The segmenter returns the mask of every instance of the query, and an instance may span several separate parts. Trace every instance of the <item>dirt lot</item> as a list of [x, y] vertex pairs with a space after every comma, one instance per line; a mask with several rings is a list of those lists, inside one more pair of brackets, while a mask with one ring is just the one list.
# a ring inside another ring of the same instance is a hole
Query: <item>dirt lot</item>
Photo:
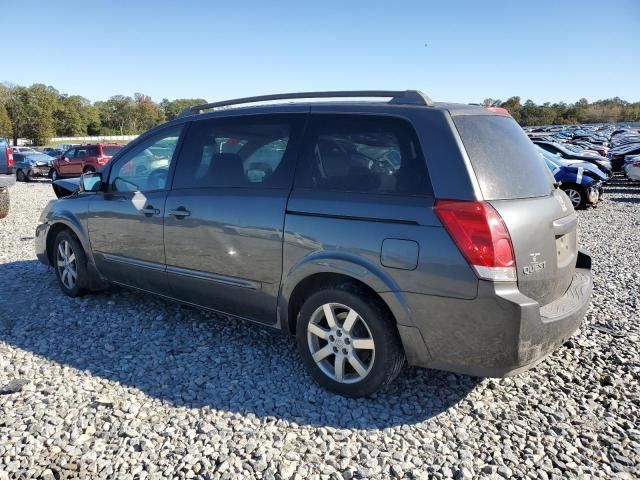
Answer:
[[[580, 242], [593, 254], [595, 282], [593, 302], [581, 331], [535, 369], [510, 379], [480, 379], [427, 370], [406, 369], [392, 387], [371, 399], [349, 400], [323, 392], [303, 373], [293, 340], [258, 329], [247, 323], [172, 304], [147, 295], [121, 289], [73, 300], [61, 295], [53, 272], [35, 261], [32, 236], [42, 207], [54, 197], [48, 182], [17, 184], [12, 190], [12, 213], [0, 226], [0, 480], [11, 478], [301, 478], [579, 478], [640, 478], [640, 186], [621, 179], [611, 182], [599, 207], [578, 213]], [[16, 393], [2, 392], [2, 387], [16, 379], [26, 382]]]

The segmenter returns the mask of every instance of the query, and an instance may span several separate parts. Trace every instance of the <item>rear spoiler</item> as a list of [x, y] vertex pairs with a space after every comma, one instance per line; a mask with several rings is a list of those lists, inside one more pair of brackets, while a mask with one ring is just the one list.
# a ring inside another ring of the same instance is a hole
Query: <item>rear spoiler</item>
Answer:
[[488, 110], [495, 113], [507, 116], [511, 116], [508, 110], [504, 108], [500, 107], [496, 107], [490, 106], [492, 107], [484, 107]]

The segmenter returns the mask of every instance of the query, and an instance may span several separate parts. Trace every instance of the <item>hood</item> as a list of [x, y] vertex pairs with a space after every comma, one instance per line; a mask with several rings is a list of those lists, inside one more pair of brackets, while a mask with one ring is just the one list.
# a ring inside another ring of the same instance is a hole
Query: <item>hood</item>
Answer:
[[578, 163], [572, 163], [571, 165], [564, 167], [573, 173], [577, 172], [579, 168], [581, 168], [589, 172], [594, 176], [595, 176], [601, 180], [605, 180], [607, 177], [602, 171], [592, 164], [587, 162], [582, 162]]
[[24, 155], [24, 160], [30, 163], [34, 163], [38, 165], [50, 165], [54, 159], [48, 155], [35, 153], [31, 154]]
[[[55, 191], [57, 186], [61, 194], [58, 197], [71, 195], [79, 190], [80, 176], [75, 178], [60, 179], [53, 182], [54, 189]], [[58, 192], [55, 193], [58, 194]]]

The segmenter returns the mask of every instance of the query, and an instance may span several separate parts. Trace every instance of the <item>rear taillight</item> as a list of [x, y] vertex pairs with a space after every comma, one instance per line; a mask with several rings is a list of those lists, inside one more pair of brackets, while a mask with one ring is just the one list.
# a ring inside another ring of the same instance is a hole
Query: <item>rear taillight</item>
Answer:
[[640, 161], [634, 161], [632, 164], [633, 167], [637, 167], [640, 168]]
[[97, 163], [101, 165], [105, 164], [106, 163], [110, 160], [111, 157], [104, 156], [100, 156], [98, 157], [97, 158]]
[[13, 153], [11, 149], [12, 148], [6, 147], [7, 165], [8, 167], [12, 167], [14, 166], [14, 162]]
[[496, 281], [516, 281], [515, 261], [511, 239], [507, 228], [499, 214], [489, 203], [480, 201], [438, 200], [434, 208], [436, 214], [451, 237], [461, 252], [480, 278]]

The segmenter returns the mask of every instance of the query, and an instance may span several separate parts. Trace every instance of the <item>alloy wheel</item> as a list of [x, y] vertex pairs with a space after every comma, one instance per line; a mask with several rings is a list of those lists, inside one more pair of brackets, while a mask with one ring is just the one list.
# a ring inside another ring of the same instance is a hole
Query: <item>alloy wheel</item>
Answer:
[[330, 378], [340, 383], [357, 383], [366, 377], [372, 369], [375, 359], [375, 344], [370, 330], [365, 320], [354, 310], [347, 306], [336, 303], [327, 303], [317, 308], [311, 317], [307, 327], [307, 341], [312, 357], [322, 372]]
[[58, 244], [57, 255], [57, 268], [63, 285], [70, 290], [74, 288], [77, 282], [77, 268], [76, 257], [71, 245], [67, 240], [63, 240]]
[[574, 207], [575, 207], [579, 206], [582, 200], [582, 198], [581, 193], [574, 189], [566, 189], [565, 192], [571, 201]]

